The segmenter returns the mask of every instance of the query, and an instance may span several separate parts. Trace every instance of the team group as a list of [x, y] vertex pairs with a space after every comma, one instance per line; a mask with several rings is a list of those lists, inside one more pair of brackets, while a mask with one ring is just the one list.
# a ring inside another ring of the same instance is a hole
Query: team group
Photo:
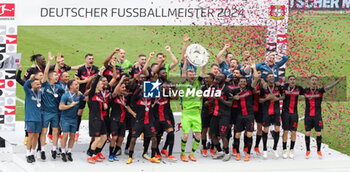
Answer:
[[[253, 142], [253, 131], [256, 130], [256, 137], [253, 151], [260, 155], [259, 145], [262, 138], [263, 146], [262, 158], [267, 158], [267, 144], [269, 127], [274, 125], [274, 129], [271, 133], [274, 141], [272, 152], [275, 158], [279, 157], [277, 150], [280, 134], [280, 127], [282, 122], [283, 134], [283, 158], [294, 158], [294, 148], [298, 123], [298, 103], [299, 97], [305, 99], [305, 125], [306, 159], [310, 154], [310, 133], [313, 128], [316, 132], [317, 148], [317, 155], [322, 159], [321, 146], [322, 139], [321, 132], [323, 126], [321, 106], [324, 93], [346, 78], [342, 77], [335, 82], [325, 87], [320, 87], [318, 83], [319, 79], [316, 75], [310, 76], [309, 88], [303, 88], [297, 84], [297, 78], [292, 75], [288, 76], [285, 83], [280, 83], [278, 69], [288, 61], [288, 57], [274, 52], [270, 53], [264, 62], [255, 64], [255, 60], [248, 51], [243, 53], [243, 65], [227, 50], [231, 47], [228, 43], [215, 57], [217, 63], [211, 64], [208, 74], [206, 71], [207, 65], [203, 66], [197, 76], [197, 67], [189, 63], [186, 52], [187, 44], [189, 37], [184, 36], [180, 66], [181, 86], [177, 87], [171, 80], [169, 72], [177, 66], [179, 62], [169, 46], [165, 47], [166, 53], [150, 53], [148, 57], [144, 54], [140, 54], [136, 63], [132, 64], [125, 57], [125, 50], [117, 48], [106, 58], [101, 69], [94, 65], [94, 54], [86, 54], [85, 59], [85, 64], [74, 66], [68, 66], [64, 61], [64, 56], [59, 54], [54, 57], [49, 52], [47, 64], [44, 57], [40, 54], [32, 55], [31, 60], [36, 64], [29, 68], [21, 80], [22, 67], [20, 65], [16, 78], [23, 87], [25, 92], [25, 123], [27, 152], [26, 157], [28, 163], [35, 162], [35, 149], [39, 159], [46, 160], [45, 148], [48, 131], [53, 146], [51, 152], [53, 160], [59, 155], [63, 161], [73, 161], [72, 152], [73, 145], [78, 139], [81, 119], [86, 103], [89, 109], [89, 133], [91, 140], [87, 153], [89, 163], [102, 162], [105, 158], [101, 152], [106, 143], [110, 143], [108, 161], [117, 161], [121, 151], [122, 144], [127, 130], [128, 135], [124, 151], [129, 157], [126, 164], [132, 163], [136, 140], [142, 133], [143, 141], [143, 149], [142, 157], [154, 163], [159, 163], [163, 156], [170, 161], [178, 160], [173, 156], [175, 122], [170, 101], [180, 99], [182, 112], [181, 117], [182, 134], [180, 159], [185, 162], [196, 161], [194, 154], [200, 144], [202, 145], [201, 153], [205, 158], [210, 154], [215, 159], [230, 160], [229, 146], [230, 138], [233, 137], [232, 153], [237, 161], [241, 160], [240, 147], [240, 139], [243, 131], [243, 150], [245, 154], [244, 161], [249, 161]], [[168, 94], [176, 90], [181, 90], [185, 93], [192, 89], [211, 92], [220, 91], [220, 96], [195, 96], [186, 96], [172, 95], [168, 97], [152, 98], [144, 98], [143, 93], [143, 81], [160, 81], [161, 95]], [[187, 157], [184, 150], [191, 130], [194, 134], [191, 153]], [[289, 156], [287, 149], [287, 141], [289, 132], [291, 132]], [[76, 70], [74, 79], [70, 81], [69, 70]], [[161, 138], [166, 133], [164, 144], [159, 150]], [[171, 59], [171, 64], [166, 64], [168, 53]], [[151, 142], [151, 155], [147, 153]], [[281, 112], [280, 104], [283, 100], [283, 107]], [[55, 58], [56, 64], [50, 65]], [[258, 126], [254, 129], [254, 120]], [[60, 147], [57, 146], [60, 137]], [[153, 57], [156, 62], [152, 63]]]

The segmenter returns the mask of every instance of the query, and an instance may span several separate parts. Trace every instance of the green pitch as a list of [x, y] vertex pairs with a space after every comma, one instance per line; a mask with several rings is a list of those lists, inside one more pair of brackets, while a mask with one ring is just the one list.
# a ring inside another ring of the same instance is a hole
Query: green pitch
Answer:
[[[93, 53], [95, 58], [95, 65], [100, 67], [108, 54], [112, 52], [115, 47], [126, 49], [126, 58], [132, 62], [136, 61], [139, 54], [148, 54], [152, 51], [165, 52], [164, 47], [170, 45], [175, 55], [180, 59], [182, 35], [186, 33], [193, 38], [188, 42], [202, 44], [212, 55], [218, 53], [225, 43], [234, 43], [230, 50], [240, 59], [243, 51], [247, 50], [253, 52], [252, 55], [262, 61], [265, 48], [266, 36], [266, 27], [220, 27], [166, 26], [62, 26], [18, 26], [18, 52], [22, 53], [22, 64], [25, 71], [32, 64], [28, 58], [33, 54], [40, 53], [47, 57], [47, 52], [50, 51], [54, 54], [60, 53], [64, 55], [66, 63], [73, 66], [84, 63], [84, 54]], [[337, 76], [344, 75], [349, 76], [350, 71], [349, 56], [348, 58], [350, 43], [349, 39], [350, 25], [350, 18], [348, 14], [328, 15], [315, 15], [291, 16], [288, 25], [288, 54], [291, 60], [287, 63], [287, 75], [292, 73], [299, 76], [312, 73], [323, 76]], [[323, 141], [331, 147], [344, 153], [350, 155], [349, 127], [350, 123], [350, 105], [348, 101], [336, 102], [328, 101], [323, 103], [324, 132]], [[17, 100], [17, 107], [16, 120], [24, 121], [24, 104]], [[17, 84], [17, 98], [24, 100], [24, 92], [22, 86]], [[180, 111], [179, 102], [173, 100], [172, 105], [173, 111]], [[299, 109], [299, 117], [303, 116], [304, 105], [300, 102]], [[179, 66], [170, 72], [174, 76], [179, 74]], [[299, 131], [304, 132], [303, 121], [300, 120]], [[83, 119], [88, 119], [88, 108], [84, 112]], [[214, 56], [211, 56], [210, 63], [215, 63]], [[350, 95], [348, 87], [345, 94]], [[72, 79], [75, 72], [70, 72]], [[170, 57], [166, 62], [170, 63]], [[348, 85], [350, 80], [346, 80]]]

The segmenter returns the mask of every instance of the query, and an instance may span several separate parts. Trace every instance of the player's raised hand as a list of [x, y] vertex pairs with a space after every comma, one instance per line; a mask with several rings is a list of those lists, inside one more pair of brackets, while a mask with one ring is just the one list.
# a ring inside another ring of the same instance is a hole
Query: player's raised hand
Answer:
[[21, 64], [17, 64], [18, 69], [21, 71], [22, 71], [22, 65]]
[[52, 56], [51, 50], [49, 53], [48, 51], [48, 55], [49, 61], [51, 61], [55, 58]]
[[120, 49], [119, 48], [115, 48], [114, 52], [116, 53], [120, 51]]
[[188, 34], [184, 34], [183, 38], [184, 42], [187, 42], [191, 37], [188, 36]]
[[56, 62], [58, 65], [61, 61], [61, 59], [62, 55], [59, 53], [58, 52]]
[[152, 59], [154, 57], [155, 53], [156, 52], [151, 52], [149, 55], [150, 58]]
[[345, 78], [345, 76], [341, 76], [339, 79], [339, 82], [343, 81]]
[[166, 46], [165, 49], [167, 52], [170, 52], [171, 50], [170, 46]]
[[112, 66], [115, 67], [116, 61], [111, 61]]
[[100, 68], [99, 75], [103, 76], [102, 75], [103, 73], [106, 68], [103, 66]]
[[229, 44], [225, 44], [224, 49], [227, 49], [232, 46]]

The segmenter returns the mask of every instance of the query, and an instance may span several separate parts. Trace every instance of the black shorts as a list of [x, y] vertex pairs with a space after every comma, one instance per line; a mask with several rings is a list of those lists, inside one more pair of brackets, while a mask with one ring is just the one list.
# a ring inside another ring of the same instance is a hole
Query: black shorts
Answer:
[[231, 108], [231, 113], [230, 124], [235, 124], [236, 122], [237, 115], [238, 111], [238, 108]]
[[280, 126], [281, 119], [280, 118], [281, 115], [278, 113], [279, 114], [267, 115], [269, 114], [264, 114], [263, 117], [263, 123], [262, 123], [264, 127], [267, 127], [271, 125]]
[[112, 136], [117, 136], [124, 137], [125, 135], [126, 126], [125, 122], [121, 122], [113, 120], [111, 120], [110, 124], [110, 128]]
[[220, 121], [219, 117], [215, 116], [212, 116], [210, 123], [210, 130], [209, 134], [212, 135], [216, 134], [214, 135], [218, 136], [220, 135], [219, 125], [219, 121]]
[[80, 100], [79, 103], [79, 109], [84, 109], [86, 104], [86, 101], [82, 100]]
[[298, 115], [297, 113], [291, 114], [286, 112], [282, 112], [281, 118], [282, 120], [282, 126], [283, 130], [293, 131], [297, 131], [298, 125]]
[[134, 125], [136, 120], [130, 113], [126, 113], [125, 119], [126, 129], [127, 130], [131, 130]]
[[221, 117], [214, 116], [211, 118], [210, 125], [210, 135], [216, 134], [215, 135], [224, 137], [228, 136], [229, 132], [231, 131], [229, 127], [230, 125], [230, 117], [223, 116]]
[[167, 120], [162, 121], [158, 121], [154, 122], [154, 126], [157, 132], [157, 134], [158, 134], [162, 135], [163, 133], [164, 132], [170, 128], [173, 128], [173, 124], [172, 126], [171, 121], [166, 119]]
[[140, 136], [142, 132], [143, 134], [144, 132], [144, 137], [155, 137], [157, 133], [156, 134], [156, 130], [155, 128], [151, 123], [145, 124], [144, 125], [144, 121], [136, 121], [132, 129], [132, 137], [136, 138]]
[[321, 116], [319, 115], [320, 116], [309, 117], [311, 116], [306, 116], [304, 120], [305, 128], [306, 131], [311, 131], [314, 127], [315, 131], [320, 132], [323, 128], [323, 122]]
[[252, 115], [244, 116], [244, 117], [240, 115], [239, 115], [236, 120], [236, 130], [237, 132], [241, 132], [245, 130], [245, 131], [249, 132], [253, 132], [254, 130], [254, 116]]
[[89, 136], [92, 137], [100, 137], [102, 135], [106, 134], [106, 129], [105, 122], [100, 120], [89, 120]]
[[105, 123], [106, 129], [107, 134], [111, 133], [110, 127], [111, 125], [110, 117], [108, 116], [104, 116], [103, 118]]
[[202, 110], [201, 114], [201, 118], [202, 128], [209, 128], [211, 119], [212, 118], [212, 114], [209, 114], [208, 111], [204, 111]]
[[254, 118], [257, 124], [258, 123], [262, 123], [263, 121], [263, 115], [262, 111], [254, 111]]

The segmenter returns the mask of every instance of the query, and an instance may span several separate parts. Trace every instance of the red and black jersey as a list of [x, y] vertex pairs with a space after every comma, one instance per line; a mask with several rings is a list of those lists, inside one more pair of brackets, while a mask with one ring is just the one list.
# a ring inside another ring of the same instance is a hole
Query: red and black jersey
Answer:
[[[58, 75], [60, 81], [61, 79], [61, 73], [66, 72], [71, 70], [71, 66], [69, 66], [65, 64], [64, 65], [62, 68], [58, 68]], [[54, 71], [56, 64], [55, 65], [51, 65], [49, 70], [52, 71]]]
[[[105, 70], [103, 74], [103, 76], [107, 78], [108, 82], [110, 82], [112, 80], [113, 76], [113, 66], [109, 65]], [[122, 71], [122, 70], [119, 66], [115, 66], [116, 68], [117, 79], [120, 78]]]
[[303, 96], [304, 94], [306, 104], [305, 115], [306, 116], [315, 117], [313, 116], [321, 117], [321, 106], [323, 98], [323, 94], [325, 91], [325, 89], [323, 88], [316, 89], [314, 90], [310, 88], [305, 88], [303, 92]]
[[98, 75], [92, 84], [91, 89], [89, 93], [89, 99], [88, 103], [89, 109], [89, 120], [95, 121], [93, 120], [103, 121], [104, 119], [104, 112], [103, 108], [104, 98], [101, 93], [102, 92], [96, 93], [95, 94], [97, 84], [100, 78], [100, 76]]
[[243, 116], [241, 117], [253, 116], [254, 114], [253, 98], [254, 96], [254, 87], [253, 89], [250, 85], [246, 85], [248, 86], [244, 89], [238, 88], [233, 91], [233, 95], [237, 95], [241, 98], [238, 101], [238, 115]]
[[[87, 69], [86, 65], [81, 66], [78, 70], [77, 70], [75, 75], [81, 79], [79, 80], [83, 80], [94, 75], [98, 73], [99, 71], [98, 67], [93, 65], [92, 67], [88, 68]], [[86, 89], [86, 83], [82, 84], [80, 84], [79, 87], [79, 91], [83, 93], [85, 93]]]
[[298, 103], [298, 99], [299, 95], [303, 95], [303, 88], [300, 86], [295, 86], [294, 88], [290, 88], [288, 83], [283, 87], [285, 98], [283, 101], [283, 111], [289, 113], [289, 114], [293, 114], [298, 112], [297, 107]]
[[[130, 74], [132, 78], [135, 78], [135, 75], [143, 72], [142, 67], [138, 67], [132, 66], [130, 69], [129, 75]], [[151, 72], [151, 68], [149, 66], [147, 69], [149, 73]]]
[[[220, 98], [214, 98], [214, 111], [213, 115], [216, 116], [230, 116], [231, 112], [231, 107], [227, 106], [218, 99]], [[232, 100], [233, 96], [231, 91], [229, 87], [225, 85], [224, 84], [223, 88], [217, 87], [216, 90], [221, 90], [221, 96], [224, 100], [229, 101], [227, 100]]]
[[[109, 102], [111, 98], [112, 90], [110, 86], [111, 85], [107, 85], [107, 87], [102, 90], [101, 93], [102, 96], [105, 103], [109, 106], [110, 104]], [[109, 114], [109, 109], [105, 110], [103, 110], [103, 116], [108, 116]]]
[[157, 121], [164, 121], [169, 118], [168, 117], [169, 114], [167, 114], [171, 111], [170, 102], [170, 98], [166, 97], [162, 97], [160, 98], [156, 98], [153, 102], [154, 104], [152, 105], [154, 116]]
[[[269, 100], [268, 100], [263, 103], [263, 113], [270, 115], [280, 114], [280, 105], [279, 101], [272, 102]], [[266, 89], [260, 89], [260, 98], [265, 98], [270, 94], [274, 94], [277, 98], [283, 96], [283, 88], [280, 86], [275, 86], [274, 84], [274, 87], [267, 86], [269, 87]]]
[[[203, 97], [202, 102], [202, 113], [211, 114], [213, 114], [214, 110], [213, 108], [213, 104], [209, 103], [207, 107], [204, 102], [209, 101], [209, 102], [215, 99], [212, 97]], [[213, 91], [215, 94], [215, 90], [217, 87], [213, 85], [209, 86], [207, 85], [203, 85], [201, 89], [204, 93], [205, 90], [209, 90], [210, 94], [209, 94], [210, 96]]]
[[150, 114], [150, 110], [152, 102], [152, 100], [148, 98], [142, 98], [144, 97], [140, 94], [142, 90], [138, 88], [134, 95], [131, 97], [131, 101], [130, 103], [132, 106], [132, 108], [136, 114], [136, 120], [140, 121], [144, 121], [144, 124], [148, 124], [152, 122], [153, 120], [151, 115]]
[[259, 109], [259, 105], [261, 108], [261, 103], [259, 103], [259, 101], [260, 89], [262, 88], [260, 84], [257, 84], [254, 94], [253, 100], [254, 102], [253, 101], [254, 105], [254, 111], [256, 112], [260, 110], [261, 110], [263, 109]]
[[[231, 81], [227, 83], [226, 83], [229, 88], [231, 91], [232, 93], [235, 89], [239, 88], [238, 83], [237, 81], [237, 83], [232, 80], [233, 81]], [[238, 108], [238, 101], [234, 100], [233, 101], [232, 108]]]
[[111, 114], [111, 119], [118, 121], [122, 123], [125, 121], [125, 118], [127, 111], [126, 107], [128, 102], [126, 97], [122, 95], [118, 95], [112, 100], [111, 105], [112, 109]]
[[24, 75], [24, 79], [27, 80], [29, 79], [31, 75], [36, 73], [36, 72], [40, 71], [44, 73], [45, 67], [42, 68], [44, 69], [40, 69], [37, 64], [35, 68], [31, 67], [32, 68], [27, 69], [26, 73]]

